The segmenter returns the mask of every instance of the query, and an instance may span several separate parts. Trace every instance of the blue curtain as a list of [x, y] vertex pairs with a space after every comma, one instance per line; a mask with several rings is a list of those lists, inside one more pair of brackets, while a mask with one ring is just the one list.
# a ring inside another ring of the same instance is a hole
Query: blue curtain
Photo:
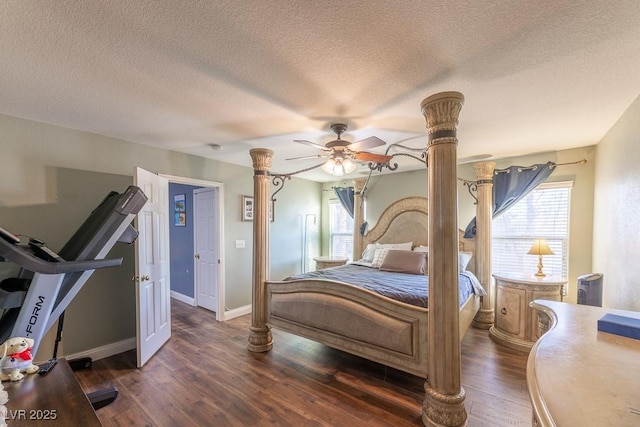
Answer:
[[340, 201], [343, 207], [345, 208], [352, 219], [354, 218], [354, 187], [334, 187], [334, 191], [336, 195]]
[[368, 226], [368, 222], [366, 221], [365, 221], [360, 225], [359, 230], [360, 234], [363, 236], [364, 236], [367, 230]]
[[[493, 218], [510, 208], [514, 204], [520, 200], [541, 183], [545, 181], [553, 171], [555, 167], [555, 163], [551, 162], [544, 164], [537, 164], [529, 167], [513, 166], [495, 173], [493, 181]], [[464, 238], [473, 238], [476, 234], [476, 218], [474, 217], [465, 230]]]

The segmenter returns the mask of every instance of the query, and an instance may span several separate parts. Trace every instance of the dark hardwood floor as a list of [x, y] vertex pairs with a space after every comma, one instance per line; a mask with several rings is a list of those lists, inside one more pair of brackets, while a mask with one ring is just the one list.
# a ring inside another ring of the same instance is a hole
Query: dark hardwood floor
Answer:
[[[421, 408], [424, 392], [422, 379], [274, 329], [274, 349], [267, 353], [252, 353], [246, 350], [250, 315], [218, 323], [211, 312], [172, 300], [173, 332], [171, 340], [141, 369], [136, 369], [135, 350], [93, 362], [92, 368], [75, 372], [86, 393], [109, 386], [118, 387], [120, 394], [115, 402], [96, 411], [104, 426], [365, 426], [421, 426]], [[527, 355], [495, 344], [489, 339], [487, 331], [470, 328], [462, 343], [463, 366], [462, 379], [467, 396], [465, 402], [471, 427], [531, 426], [531, 408], [526, 387], [525, 372]]]

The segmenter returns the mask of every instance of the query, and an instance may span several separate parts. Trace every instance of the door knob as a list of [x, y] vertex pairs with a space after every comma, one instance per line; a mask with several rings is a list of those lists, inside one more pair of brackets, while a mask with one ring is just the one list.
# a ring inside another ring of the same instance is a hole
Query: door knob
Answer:
[[151, 278], [147, 275], [145, 275], [141, 277], [141, 281], [145, 281], [150, 279]]
[[200, 259], [200, 255], [198, 254], [196, 254], [195, 257], [196, 259]]

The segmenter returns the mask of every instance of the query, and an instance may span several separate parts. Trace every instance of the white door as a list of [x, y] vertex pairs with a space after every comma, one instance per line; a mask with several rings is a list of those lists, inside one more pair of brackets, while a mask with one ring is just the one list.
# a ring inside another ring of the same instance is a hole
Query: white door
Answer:
[[200, 306], [215, 312], [219, 312], [218, 303], [218, 293], [220, 264], [219, 257], [218, 239], [217, 198], [217, 189], [206, 188], [194, 190], [195, 222], [194, 232], [195, 238], [195, 273], [196, 305]]
[[142, 367], [162, 346], [171, 337], [169, 254], [169, 223], [168, 180], [164, 178], [140, 168], [135, 168], [134, 183], [141, 188], [148, 198], [148, 202], [138, 214], [137, 221], [139, 235], [136, 241], [136, 269], [137, 339], [137, 366]]

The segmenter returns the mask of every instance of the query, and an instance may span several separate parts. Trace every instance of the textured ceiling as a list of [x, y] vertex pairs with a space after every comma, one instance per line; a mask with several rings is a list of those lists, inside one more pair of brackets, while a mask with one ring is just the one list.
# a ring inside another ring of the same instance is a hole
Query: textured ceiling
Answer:
[[[320, 163], [316, 160], [283, 161], [287, 157], [317, 154], [319, 150], [292, 141], [297, 138], [323, 143], [330, 139], [329, 123], [344, 120], [351, 126], [344, 138], [355, 141], [374, 134], [390, 144], [413, 137], [405, 145], [425, 146], [425, 121], [420, 112], [420, 101], [431, 94], [451, 90], [463, 92], [466, 100], [460, 117], [458, 155], [464, 158], [489, 154], [495, 158], [596, 144], [640, 92], [640, 1], [584, 1], [540, 0], [534, 2], [462, 0], [448, 2], [427, 0], [365, 1], [222, 0], [214, 1], [55, 1], [3, 0], [0, 5], [0, 113], [249, 166], [248, 148], [263, 147], [275, 150], [274, 172], [288, 172]], [[303, 177], [326, 182], [332, 178], [318, 170]], [[223, 150], [213, 151], [208, 144], [222, 144]], [[420, 166], [412, 159], [402, 170]]]

